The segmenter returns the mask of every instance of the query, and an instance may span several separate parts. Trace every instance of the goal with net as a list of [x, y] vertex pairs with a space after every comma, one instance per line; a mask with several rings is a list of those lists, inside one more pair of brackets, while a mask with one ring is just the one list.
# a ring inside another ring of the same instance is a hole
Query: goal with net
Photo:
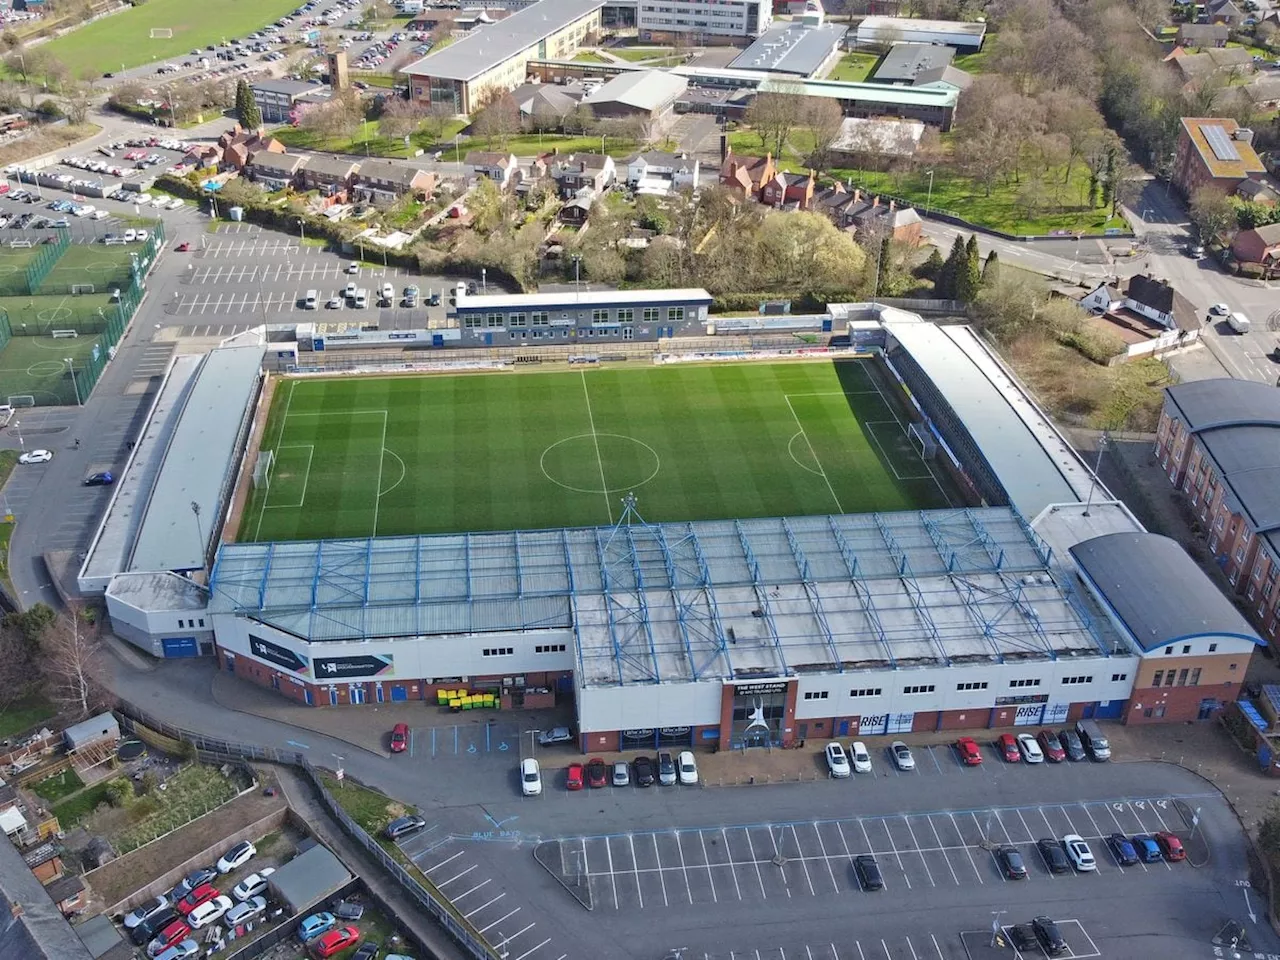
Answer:
[[275, 460], [274, 450], [262, 450], [259, 455], [254, 467], [252, 478], [252, 482], [255, 489], [269, 490], [271, 476]]

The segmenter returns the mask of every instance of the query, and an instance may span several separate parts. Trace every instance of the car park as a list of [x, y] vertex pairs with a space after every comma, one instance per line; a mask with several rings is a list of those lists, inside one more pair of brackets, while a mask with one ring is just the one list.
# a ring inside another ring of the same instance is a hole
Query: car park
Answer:
[[219, 895], [197, 907], [187, 916], [187, 923], [193, 929], [199, 929], [221, 919], [233, 906], [231, 898], [224, 895]]
[[1159, 845], [1152, 836], [1145, 834], [1137, 834], [1131, 838], [1137, 854], [1144, 863], [1159, 863], [1163, 858], [1163, 854]]
[[1186, 853], [1180, 838], [1171, 832], [1161, 831], [1153, 835], [1166, 860], [1173, 862], [1186, 860]]
[[584, 785], [584, 764], [577, 762], [569, 764], [566, 773], [566, 789], [573, 791], [578, 791], [583, 789]]
[[1008, 763], [1013, 763], [1020, 762], [1022, 757], [1017, 740], [1013, 734], [1005, 733], [998, 737], [996, 743], [998, 749], [1004, 761]]
[[956, 742], [955, 746], [962, 763], [968, 766], [979, 766], [982, 762], [982, 757], [980, 749], [976, 741], [970, 737], [961, 737]]
[[644, 787], [648, 787], [653, 785], [655, 781], [655, 775], [652, 760], [647, 756], [638, 756], [634, 762], [635, 775], [637, 786]]
[[1048, 870], [1054, 874], [1070, 872], [1071, 867], [1070, 862], [1059, 841], [1053, 838], [1043, 838], [1037, 841], [1037, 846]]
[[308, 942], [330, 930], [336, 925], [336, 919], [332, 913], [326, 912], [318, 912], [303, 919], [298, 926], [298, 938], [304, 942]]
[[309, 951], [316, 960], [326, 960], [357, 943], [360, 936], [358, 929], [353, 926], [346, 926], [338, 929], [331, 930], [323, 934], [310, 944]]
[[683, 751], [678, 754], [677, 763], [679, 782], [683, 785], [697, 785], [699, 778], [695, 759], [692, 751]]
[[1069, 834], [1063, 837], [1063, 846], [1069, 859], [1076, 870], [1082, 872], [1096, 871], [1096, 861], [1088, 844], [1082, 837], [1076, 834]]
[[1139, 857], [1132, 842], [1124, 834], [1114, 833], [1107, 837], [1107, 843], [1118, 864], [1122, 866], [1131, 866], [1139, 863]]
[[630, 770], [629, 765], [625, 760], [614, 761], [612, 772], [612, 784], [616, 787], [624, 787], [630, 785]]
[[824, 752], [827, 765], [830, 776], [837, 778], [844, 778], [850, 776], [851, 771], [847, 756], [843, 747], [839, 742], [832, 741], [826, 745]]
[[415, 833], [426, 828], [426, 822], [422, 817], [415, 815], [405, 815], [391, 821], [383, 832], [387, 838], [393, 840]]
[[589, 760], [586, 766], [587, 783], [592, 789], [601, 788], [607, 785], [608, 775], [608, 769], [604, 759], [595, 756]]
[[1040, 945], [1049, 956], [1057, 956], [1067, 951], [1068, 946], [1057, 925], [1053, 920], [1045, 916], [1033, 918], [1032, 925]]
[[542, 788], [539, 762], [534, 758], [525, 758], [520, 765], [521, 792], [523, 796], [536, 796], [541, 794]]
[[1047, 729], [1041, 731], [1037, 736], [1037, 740], [1046, 760], [1056, 763], [1064, 761], [1067, 755], [1057, 733]]
[[217, 869], [220, 874], [227, 874], [243, 865], [256, 855], [256, 849], [250, 841], [242, 841], [230, 849], [217, 863]]
[[675, 785], [677, 778], [676, 767], [669, 752], [660, 752], [658, 756], [658, 761], [657, 766], [659, 783], [664, 786]]
[[1058, 737], [1069, 760], [1074, 761], [1082, 761], [1087, 759], [1087, 753], [1079, 736], [1073, 729], [1061, 730]]
[[894, 741], [890, 746], [890, 751], [896, 766], [901, 771], [910, 771], [915, 769], [915, 761], [907, 744], [902, 741]]
[[232, 896], [239, 901], [245, 901], [265, 893], [268, 887], [267, 878], [276, 871], [274, 867], [265, 867], [245, 878], [232, 889]]
[[122, 922], [124, 927], [131, 930], [170, 906], [168, 899], [162, 896], [158, 896], [141, 905], [125, 915]]
[[867, 854], [854, 857], [854, 869], [859, 883], [862, 889], [870, 891], [883, 889], [884, 884], [882, 875], [874, 856]]
[[1044, 762], [1045, 757], [1035, 737], [1027, 733], [1017, 735], [1018, 748], [1025, 762], [1029, 764], [1038, 764]]
[[997, 850], [997, 858], [1006, 877], [1010, 879], [1025, 879], [1028, 874], [1023, 858], [1016, 847], [1009, 845], [1004, 845]]
[[390, 739], [390, 752], [395, 753], [403, 752], [408, 748], [409, 734], [409, 729], [407, 724], [403, 723], [399, 723], [394, 726]]
[[871, 755], [862, 741], [854, 741], [850, 748], [850, 759], [854, 773], [872, 773]]

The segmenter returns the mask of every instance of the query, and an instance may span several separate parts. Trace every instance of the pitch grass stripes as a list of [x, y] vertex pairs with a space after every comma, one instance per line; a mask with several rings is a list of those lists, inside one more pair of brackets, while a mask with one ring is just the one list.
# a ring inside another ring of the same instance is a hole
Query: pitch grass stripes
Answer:
[[539, 528], [608, 524], [620, 514], [620, 499], [634, 491], [645, 519], [663, 521], [920, 509], [947, 506], [942, 487], [908, 444], [889, 440], [904, 431], [861, 361], [825, 361], [413, 377], [361, 377], [293, 381], [275, 395], [263, 445], [294, 466], [292, 478], [274, 477], [269, 490], [252, 490], [243, 533], [256, 540], [325, 538]]

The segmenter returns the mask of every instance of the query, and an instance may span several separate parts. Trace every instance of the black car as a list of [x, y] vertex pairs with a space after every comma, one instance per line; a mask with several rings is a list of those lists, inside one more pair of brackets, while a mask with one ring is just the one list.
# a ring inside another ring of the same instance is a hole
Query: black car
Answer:
[[104, 471], [89, 475], [82, 483], [86, 486], [102, 486], [114, 484], [114, 477], [112, 473], [108, 471]]
[[128, 931], [133, 943], [138, 946], [142, 946], [149, 942], [154, 936], [180, 916], [174, 907], [167, 907], [154, 914]]
[[1087, 754], [1079, 735], [1073, 730], [1065, 729], [1059, 732], [1059, 739], [1070, 761], [1082, 761], [1087, 759]]
[[647, 756], [639, 756], [634, 762], [635, 779], [638, 786], [643, 787], [648, 787], [653, 785], [655, 781], [655, 775], [653, 761]]
[[866, 890], [882, 890], [884, 885], [882, 876], [874, 856], [870, 855], [860, 855], [854, 858], [854, 868], [861, 886]]
[[395, 819], [388, 824], [384, 831], [386, 838], [393, 840], [418, 832], [426, 827], [426, 821], [421, 817], [414, 815], [407, 815]]
[[1038, 941], [1048, 955], [1055, 956], [1064, 953], [1067, 949], [1067, 944], [1055, 922], [1048, 917], [1035, 917], [1032, 922]]
[[1008, 928], [1009, 938], [1014, 948], [1021, 953], [1026, 954], [1037, 949], [1038, 941], [1034, 927], [1030, 924], [1018, 924]]
[[1072, 870], [1068, 859], [1059, 841], [1053, 838], [1044, 838], [1037, 841], [1037, 846], [1046, 864], [1051, 873], [1066, 873]]
[[997, 852], [997, 858], [1006, 876], [1010, 879], [1025, 879], [1028, 875], [1026, 866], [1019, 851], [1014, 846], [1001, 846]]

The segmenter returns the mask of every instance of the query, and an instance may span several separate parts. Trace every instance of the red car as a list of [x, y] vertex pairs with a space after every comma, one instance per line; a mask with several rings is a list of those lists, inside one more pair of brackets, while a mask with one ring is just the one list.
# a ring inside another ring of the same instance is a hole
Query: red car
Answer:
[[955, 747], [964, 765], [973, 766], [981, 765], [982, 759], [979, 746], [972, 737], [961, 737], [956, 742]]
[[190, 242], [184, 242], [179, 244], [176, 248], [176, 252], [186, 252], [190, 250]]
[[154, 957], [187, 938], [191, 931], [187, 923], [181, 919], [173, 921], [159, 932], [148, 947], [148, 956]]
[[184, 916], [189, 914], [197, 907], [219, 896], [219, 891], [210, 884], [206, 883], [195, 888], [179, 900], [175, 905], [177, 910]]
[[312, 956], [318, 960], [324, 960], [357, 943], [360, 936], [358, 929], [353, 926], [346, 926], [324, 934], [312, 943], [310, 950]]
[[997, 739], [996, 744], [1003, 757], [1006, 762], [1011, 763], [1020, 762], [1021, 755], [1015, 735], [1008, 733], [1002, 735]]
[[1154, 834], [1155, 839], [1166, 860], [1173, 862], [1181, 861], [1186, 859], [1186, 852], [1180, 840], [1175, 834], [1162, 831]]
[[1066, 760], [1066, 752], [1062, 745], [1058, 736], [1053, 730], [1042, 730], [1036, 737], [1047, 759], [1052, 762], [1061, 762]]
[[598, 757], [589, 759], [586, 768], [588, 784], [592, 788], [601, 788], [607, 786], [608, 776], [608, 768], [603, 759]]
[[584, 785], [584, 769], [582, 763], [571, 763], [567, 770], [567, 774], [566, 785], [567, 789], [573, 791], [582, 790]]
[[392, 732], [390, 742], [390, 748], [391, 752], [396, 753], [405, 751], [408, 745], [409, 735], [409, 729], [406, 723], [400, 723], [395, 725]]

